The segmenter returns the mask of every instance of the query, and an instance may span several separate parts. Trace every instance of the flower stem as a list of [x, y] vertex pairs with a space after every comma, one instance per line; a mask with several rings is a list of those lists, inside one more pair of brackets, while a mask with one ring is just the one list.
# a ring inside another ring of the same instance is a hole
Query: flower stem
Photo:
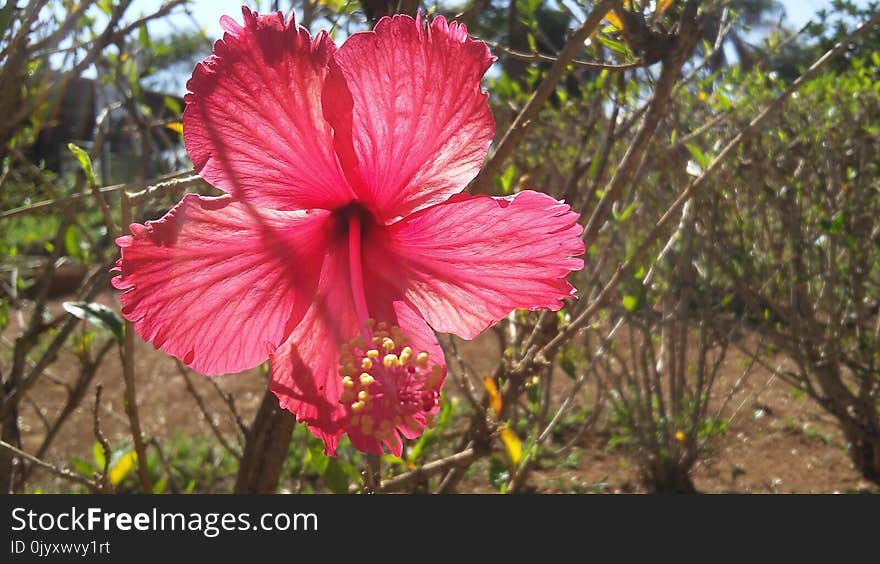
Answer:
[[370, 337], [367, 327], [369, 316], [363, 279], [362, 256], [361, 219], [359, 213], [354, 212], [349, 215], [348, 221], [349, 241], [349, 262], [350, 284], [355, 310], [359, 323], [361, 332], [368, 341]]

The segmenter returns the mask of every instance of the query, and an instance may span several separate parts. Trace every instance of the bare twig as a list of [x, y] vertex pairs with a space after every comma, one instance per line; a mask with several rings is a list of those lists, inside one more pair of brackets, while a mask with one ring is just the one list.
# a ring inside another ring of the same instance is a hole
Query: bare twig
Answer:
[[490, 187], [494, 177], [501, 169], [507, 159], [514, 151], [526, 134], [531, 124], [552, 93], [572, 61], [583, 46], [584, 42], [598, 26], [604, 16], [617, 2], [613, 0], [600, 0], [583, 23], [570, 38], [543, 80], [525, 106], [515, 119], [477, 177], [472, 181], [469, 187], [472, 192], [485, 192]]
[[80, 374], [73, 386], [68, 386], [68, 397], [63, 408], [55, 420], [49, 427], [42, 443], [36, 453], [37, 458], [43, 458], [62, 427], [67, 420], [75, 411], [80, 404], [103, 359], [116, 343], [115, 339], [108, 339], [97, 352], [95, 359], [88, 362], [82, 367]]
[[[436, 474], [441, 473], [454, 467], [461, 467], [470, 464], [476, 457], [476, 453], [474, 449], [470, 448], [444, 458], [430, 462], [414, 470], [399, 475], [381, 482], [376, 491], [386, 492], [399, 491], [414, 483], [430, 477]], [[358, 491], [357, 486], [351, 490], [353, 494]]]
[[224, 449], [232, 456], [237, 459], [240, 459], [242, 455], [240, 451], [234, 447], [229, 442], [220, 429], [214, 419], [211, 412], [207, 407], [202, 397], [194, 387], [187, 368], [180, 360], [174, 359], [179, 372], [183, 378], [188, 391], [195, 401], [205, 420], [208, 424], [213, 434]]
[[238, 410], [232, 395], [221, 387], [215, 378], [208, 378], [208, 380], [218, 394], [227, 406], [231, 416], [242, 436], [246, 436], [248, 429], [241, 416]]
[[[130, 192], [129, 197], [133, 205], [138, 205], [152, 197], [166, 191], [198, 189], [210, 189], [209, 185], [191, 170], [173, 173], [149, 181], [120, 184], [103, 187], [97, 190], [102, 195], [119, 192]], [[67, 196], [43, 201], [0, 212], [0, 220], [27, 214], [41, 212], [74, 202], [87, 196], [77, 192]]]
[[0, 440], [0, 447], [10, 452], [17, 457], [24, 459], [62, 478], [86, 487], [91, 491], [96, 493], [101, 491], [101, 485], [79, 474], [73, 472], [67, 469], [57, 467], [34, 456], [4, 441]]
[[728, 143], [701, 175], [691, 182], [650, 230], [641, 244], [618, 268], [590, 305], [539, 351], [542, 357], [547, 358], [572, 335], [592, 319], [614, 290], [631, 271], [643, 260], [644, 256], [683, 207], [734, 152], [744, 141], [759, 132], [766, 121], [776, 112], [781, 109], [789, 97], [819, 72], [826, 63], [841, 52], [855, 39], [869, 30], [880, 21], [880, 12], [878, 12], [822, 56], [803, 74], [761, 112], [738, 134]]
[[100, 476], [101, 491], [105, 493], [112, 493], [113, 487], [109, 478], [109, 471], [112, 454], [112, 449], [108, 441], [101, 428], [100, 411], [101, 399], [103, 391], [103, 385], [99, 383], [96, 387], [95, 396], [95, 402], [93, 414], [93, 432], [96, 439], [103, 449], [104, 461]]
[[[132, 322], [126, 320], [122, 353], [123, 374], [124, 380], [125, 411], [128, 416], [135, 449], [138, 459], [138, 472], [142, 490], [145, 494], [152, 492], [152, 485], [147, 464], [146, 449], [144, 438], [142, 432], [137, 404], [137, 400], [135, 376], [135, 343], [134, 339], [135, 334]], [[121, 193], [122, 225], [130, 225], [132, 218], [131, 205], [127, 194]]]
[[[501, 52], [512, 58], [528, 62], [533, 62], [556, 63], [559, 58], [536, 52], [523, 52], [512, 49], [493, 41], [483, 40], [486, 43], [493, 49]], [[568, 64], [574, 67], [596, 70], [607, 70], [613, 72], [619, 72], [636, 69], [645, 66], [644, 61], [638, 61], [631, 63], [617, 64], [593, 62], [576, 59], [572, 59]]]

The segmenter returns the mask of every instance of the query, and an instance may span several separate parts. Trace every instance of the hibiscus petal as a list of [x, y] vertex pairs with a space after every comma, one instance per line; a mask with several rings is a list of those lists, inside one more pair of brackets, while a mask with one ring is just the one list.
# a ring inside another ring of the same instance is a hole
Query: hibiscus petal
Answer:
[[470, 39], [464, 25], [436, 17], [424, 28], [421, 22], [403, 14], [379, 20], [374, 30], [354, 34], [340, 47], [334, 57], [323, 100], [327, 118], [335, 129], [336, 149], [350, 182], [364, 203], [386, 222], [444, 200], [463, 189], [479, 170], [494, 134], [494, 121], [484, 92], [480, 89], [480, 80], [494, 59], [483, 42]]
[[287, 339], [272, 356], [270, 389], [277, 395], [281, 407], [294, 413], [299, 421], [307, 423], [313, 435], [324, 440], [327, 454], [334, 454], [343, 430], [345, 411], [339, 401], [341, 392], [340, 357], [343, 345], [357, 336], [359, 328], [348, 282], [347, 251], [343, 243], [329, 245], [315, 296], [303, 318]]
[[364, 260], [378, 276], [384, 276], [387, 283], [396, 285], [436, 331], [454, 333], [469, 340], [517, 308], [558, 310], [563, 304], [562, 299], [574, 295], [574, 289], [566, 280], [566, 275], [583, 267], [583, 260], [575, 257], [584, 253], [578, 216], [565, 204], [539, 192], [525, 191], [508, 198], [461, 195], [412, 215], [389, 227], [385, 232], [377, 231], [369, 246], [372, 254]]
[[331, 131], [323, 116], [320, 99], [330, 60], [336, 48], [325, 31], [312, 38], [304, 28], [296, 26], [292, 19], [285, 22], [282, 13], [260, 16], [243, 7], [244, 28], [228, 17], [223, 18], [224, 38], [215, 43], [213, 55], [198, 65], [187, 85], [186, 108], [183, 117], [185, 145], [196, 169], [208, 182], [229, 193], [263, 207], [288, 210], [317, 208], [332, 209], [351, 200], [353, 195], [344, 178], [334, 152]]
[[316, 285], [321, 256], [319, 252], [326, 230], [328, 211], [279, 212], [250, 207], [227, 196], [212, 198], [189, 194], [161, 219], [131, 226], [131, 235], [117, 239], [122, 255], [114, 270], [121, 273], [112, 280], [114, 287], [124, 291], [120, 296], [123, 313], [141, 337], [202, 373], [213, 374], [236, 372], [253, 367], [266, 360], [272, 350], [286, 338], [309, 304]]

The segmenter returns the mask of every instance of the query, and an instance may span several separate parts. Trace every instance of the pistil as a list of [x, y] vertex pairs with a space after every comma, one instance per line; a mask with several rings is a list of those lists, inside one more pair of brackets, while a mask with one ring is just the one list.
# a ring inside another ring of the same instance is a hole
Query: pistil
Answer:
[[348, 216], [349, 252], [349, 266], [350, 284], [354, 305], [362, 336], [369, 341], [370, 337], [370, 332], [367, 326], [369, 318], [363, 275], [362, 252], [362, 224], [360, 214], [357, 210], [352, 210]]

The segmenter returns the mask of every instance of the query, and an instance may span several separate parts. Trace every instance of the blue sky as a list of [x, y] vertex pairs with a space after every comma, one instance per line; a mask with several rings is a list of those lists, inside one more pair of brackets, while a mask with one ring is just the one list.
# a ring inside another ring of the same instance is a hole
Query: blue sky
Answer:
[[[221, 15], [228, 14], [240, 20], [240, 14], [241, 0], [193, 0], [190, 9], [194, 18], [205, 30], [209, 38], [217, 38], [222, 33], [218, 22]], [[799, 28], [809, 20], [816, 11], [831, 4], [830, 0], [782, 0], [786, 10], [786, 19], [792, 27]], [[150, 12], [162, 4], [162, 0], [135, 0], [129, 11], [134, 14]], [[188, 19], [178, 18], [172, 23], [175, 25], [190, 26]], [[257, 3], [253, 0], [247, 0], [246, 4], [253, 6]], [[155, 32], [162, 33], [160, 27], [156, 26]], [[263, 1], [261, 5], [266, 6], [271, 3]]]
[[[174, 28], [191, 29], [196, 25], [204, 29], [208, 39], [213, 40], [218, 38], [223, 34], [218, 21], [224, 13], [241, 22], [241, 10], [242, 0], [193, 0], [189, 7], [192, 18], [187, 17], [179, 7], [175, 16], [151, 23], [149, 29], [154, 36], [161, 36]], [[786, 12], [785, 25], [791, 29], [800, 29], [819, 9], [830, 7], [830, 0], [782, 0]], [[130, 20], [155, 10], [162, 5], [163, 0], [134, 0], [130, 8], [126, 19]], [[165, 77], [152, 87], [183, 95], [185, 89], [185, 77]], [[265, 12], [271, 4], [271, 0], [243, 0], [247, 5]], [[179, 85], [178, 89], [171, 85]], [[865, 4], [863, 0], [858, 4]]]

